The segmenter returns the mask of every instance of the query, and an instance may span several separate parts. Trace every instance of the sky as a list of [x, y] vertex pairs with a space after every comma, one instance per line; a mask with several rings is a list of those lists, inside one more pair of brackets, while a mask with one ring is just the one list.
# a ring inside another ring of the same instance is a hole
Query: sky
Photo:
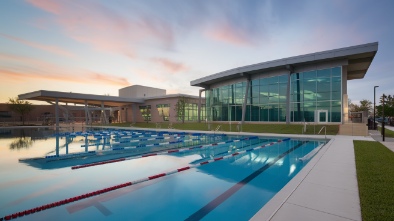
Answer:
[[394, 95], [394, 70], [390, 65], [394, 65], [394, 1], [388, 0], [240, 0], [93, 0], [0, 0], [0, 104], [21, 94], [41, 90], [48, 90], [79, 93], [118, 96], [118, 89], [132, 85], [143, 85], [167, 90], [167, 94], [180, 93], [198, 96], [199, 87], [190, 86], [190, 81], [237, 67], [294, 56], [374, 42], [379, 42], [379, 49], [364, 79], [348, 81], [348, 96], [354, 104], [363, 99], [374, 100], [374, 85], [379, 86], [376, 90], [376, 103], [383, 93]]

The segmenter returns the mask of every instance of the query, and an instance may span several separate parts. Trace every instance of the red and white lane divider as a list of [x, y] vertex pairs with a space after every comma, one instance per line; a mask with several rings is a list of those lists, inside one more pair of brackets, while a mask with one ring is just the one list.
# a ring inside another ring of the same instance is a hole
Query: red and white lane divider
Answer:
[[237, 152], [210, 160], [198, 163], [198, 164], [188, 166], [164, 173], [162, 173], [151, 176], [141, 179], [117, 185], [88, 193], [51, 203], [41, 206], [8, 215], [0, 219], [0, 220], [9, 220], [14, 219], [28, 215], [55, 207], [61, 206], [70, 203], [74, 202], [91, 197], [105, 193], [122, 188], [144, 182], [166, 176], [188, 170], [189, 169], [198, 167], [207, 164], [221, 160], [226, 159], [248, 152], [255, 150], [261, 149], [285, 141], [290, 140], [290, 137], [285, 139], [281, 140], [253, 148]]
[[173, 149], [159, 152], [155, 153], [145, 154], [131, 157], [121, 158], [113, 160], [104, 161], [93, 163], [80, 165], [72, 166], [71, 169], [73, 170], [78, 169], [95, 166], [124, 161], [148, 157], [152, 156], [163, 155], [179, 152], [184, 152], [193, 150], [198, 149], [204, 149], [210, 147], [215, 146], [242, 141], [254, 139], [258, 139], [257, 135], [256, 137], [249, 137], [241, 139], [225, 141], [226, 142], [221, 142], [210, 144], [192, 147], [186, 148]]

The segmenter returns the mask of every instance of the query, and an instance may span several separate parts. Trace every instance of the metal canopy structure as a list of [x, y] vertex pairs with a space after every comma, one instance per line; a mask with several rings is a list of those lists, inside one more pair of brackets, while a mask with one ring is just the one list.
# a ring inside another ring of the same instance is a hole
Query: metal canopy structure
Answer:
[[101, 107], [102, 105], [105, 107], [118, 107], [135, 103], [144, 103], [144, 99], [132, 98], [128, 98], [113, 96], [96, 95], [67, 92], [49, 91], [43, 90], [39, 90], [41, 91], [37, 91], [29, 93], [18, 95], [18, 98], [22, 100], [32, 100], [52, 102], [57, 102], [55, 101], [66, 103], [72, 103], [85, 105], [86, 103], [91, 106], [96, 106]]
[[85, 124], [87, 125], [92, 122], [91, 110], [97, 109], [101, 110], [101, 116], [100, 118], [103, 123], [108, 123], [108, 118], [104, 110], [108, 108], [120, 107], [129, 105], [135, 103], [144, 103], [144, 99], [110, 96], [96, 95], [67, 92], [49, 91], [42, 90], [33, 92], [19, 95], [18, 94], [18, 98], [22, 100], [30, 100], [45, 101], [55, 105], [55, 111], [56, 127], [59, 128], [59, 107], [63, 109], [68, 114], [68, 109], [59, 105], [60, 102], [65, 103], [71, 103], [84, 105], [85, 115]]
[[296, 68], [299, 66], [314, 64], [322, 62], [338, 60], [347, 60], [347, 80], [358, 79], [363, 79], [378, 49], [378, 42], [343, 48], [331, 50], [309, 54], [297, 56], [276, 60], [250, 65], [236, 68], [211, 75], [191, 81], [190, 86], [197, 86], [205, 88], [209, 88], [212, 84], [220, 82], [224, 80], [232, 79], [252, 74], [263, 73], [266, 71], [282, 69], [289, 69], [289, 67]]

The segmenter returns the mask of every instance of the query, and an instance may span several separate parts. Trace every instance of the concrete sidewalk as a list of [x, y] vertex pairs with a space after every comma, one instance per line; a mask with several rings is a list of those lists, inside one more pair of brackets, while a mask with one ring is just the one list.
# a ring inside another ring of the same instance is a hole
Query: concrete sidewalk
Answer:
[[[385, 129], [390, 129], [388, 130], [394, 131], [394, 126], [386, 125], [385, 123]], [[381, 125], [380, 123], [379, 125]]]
[[[394, 152], [394, 138], [386, 137], [385, 136], [385, 140], [383, 143], [383, 138], [380, 131], [376, 130], [369, 130], [368, 132], [371, 137], [375, 140], [381, 143]], [[385, 128], [386, 129], [394, 130], [394, 127], [386, 128], [386, 125]]]
[[324, 220], [361, 220], [361, 213], [356, 172], [353, 140], [366, 140], [373, 141], [372, 137], [338, 136], [332, 138], [304, 168], [299, 174], [295, 177], [258, 212], [251, 220], [301, 220], [305, 221]]

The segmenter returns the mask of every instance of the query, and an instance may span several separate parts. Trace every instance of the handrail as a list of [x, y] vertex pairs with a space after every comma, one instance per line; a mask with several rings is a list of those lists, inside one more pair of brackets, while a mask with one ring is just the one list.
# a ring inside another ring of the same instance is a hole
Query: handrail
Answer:
[[215, 130], [216, 131], [218, 131], [220, 129], [221, 125], [218, 125]]
[[326, 126], [323, 126], [318, 133], [319, 135], [320, 133], [323, 129], [324, 127], [325, 131], [325, 140], [327, 140], [326, 135]]

